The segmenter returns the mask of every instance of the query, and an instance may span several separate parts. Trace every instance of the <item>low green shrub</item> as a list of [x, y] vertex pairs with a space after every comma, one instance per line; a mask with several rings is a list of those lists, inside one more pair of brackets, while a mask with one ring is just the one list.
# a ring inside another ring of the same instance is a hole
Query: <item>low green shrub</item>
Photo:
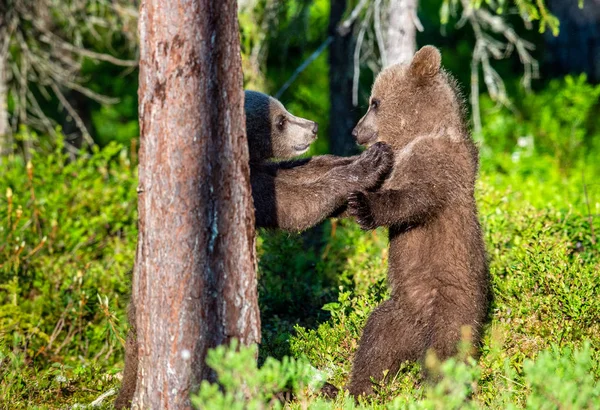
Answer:
[[256, 347], [243, 347], [236, 351], [237, 345], [230, 347], [221, 346], [208, 352], [207, 362], [217, 373], [218, 383], [203, 382], [198, 393], [192, 396], [192, 402], [198, 409], [263, 409], [267, 408], [316, 409], [428, 409], [479, 409], [488, 408], [511, 409], [591, 409], [600, 407], [600, 388], [598, 384], [598, 363], [590, 343], [585, 343], [579, 348], [574, 350], [568, 347], [560, 348], [556, 345], [541, 351], [533, 359], [525, 359], [522, 372], [517, 374], [508, 358], [499, 363], [503, 370], [497, 375], [498, 393], [492, 401], [484, 402], [480, 392], [483, 369], [472, 357], [465, 361], [450, 359], [442, 363], [427, 359], [430, 369], [441, 375], [436, 383], [419, 382], [401, 394], [394, 387], [382, 386], [378, 389], [379, 398], [373, 401], [362, 398], [357, 402], [342, 390], [334, 401], [325, 399], [319, 389], [323, 384], [325, 375], [314, 368], [304, 359], [290, 359], [285, 357], [280, 361], [270, 358], [259, 369], [255, 362]]
[[125, 328], [124, 307], [127, 301], [136, 237], [136, 171], [126, 150], [114, 144], [73, 161], [65, 154], [60, 140], [57, 149], [46, 155], [34, 154], [29, 162], [17, 156], [7, 160], [0, 169], [0, 377], [0, 408], [24, 408], [56, 402], [67, 403], [96, 396], [105, 389], [117, 384], [115, 363], [121, 366]]

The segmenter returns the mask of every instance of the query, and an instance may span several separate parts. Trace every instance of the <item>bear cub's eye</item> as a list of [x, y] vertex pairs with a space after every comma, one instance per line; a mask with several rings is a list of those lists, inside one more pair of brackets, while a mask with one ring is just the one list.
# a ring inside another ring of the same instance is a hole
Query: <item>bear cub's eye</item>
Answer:
[[280, 116], [278, 119], [277, 123], [277, 127], [282, 131], [285, 125], [286, 120], [285, 116]]
[[381, 102], [377, 99], [373, 99], [371, 102], [371, 108], [375, 110], [376, 109], [379, 107], [380, 103]]

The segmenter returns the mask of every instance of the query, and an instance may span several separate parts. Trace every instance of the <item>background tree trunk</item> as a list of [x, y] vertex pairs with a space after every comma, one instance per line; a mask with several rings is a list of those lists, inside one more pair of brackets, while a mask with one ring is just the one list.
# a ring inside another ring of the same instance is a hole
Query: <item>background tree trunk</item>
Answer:
[[416, 14], [418, 4], [418, 0], [390, 0], [388, 4], [384, 21], [385, 39], [385, 55], [382, 62], [385, 67], [397, 63], [405, 63], [410, 61], [416, 50], [416, 28], [415, 24], [417, 20]]
[[548, 0], [548, 8], [560, 20], [560, 31], [558, 36], [554, 38], [549, 29], [545, 35], [546, 45], [544, 71], [548, 74], [554, 76], [561, 76], [571, 73], [586, 73], [590, 81], [596, 83], [600, 82], [600, 0], [585, 0], [583, 9], [578, 8], [578, 2], [574, 0]]
[[260, 321], [257, 300], [254, 217], [250, 191], [248, 153], [244, 122], [242, 80], [236, 2], [232, 0], [144, 0], [141, 6], [139, 23], [140, 45], [140, 66], [139, 105], [141, 136], [139, 176], [139, 236], [134, 279], [139, 358], [137, 386], [133, 407], [160, 409], [190, 408], [189, 393], [196, 389], [201, 379], [212, 378], [212, 373], [203, 362], [207, 349], [235, 338], [244, 343], [257, 343], [260, 337]]
[[352, 101], [352, 92], [354, 64], [353, 60], [355, 44], [355, 39], [350, 29], [345, 35], [338, 33], [337, 29], [347, 8], [347, 0], [332, 0], [330, 9], [329, 34], [333, 39], [329, 49], [329, 57], [330, 105], [329, 126], [330, 152], [335, 155], [346, 156], [357, 152], [357, 146], [351, 133], [356, 123], [355, 112]]
[[7, 11], [3, 1], [0, 5], [0, 156], [8, 154], [12, 151], [12, 143], [8, 112], [7, 100], [8, 96], [7, 83], [7, 68], [8, 70], [7, 57], [8, 49], [7, 29], [5, 17]]

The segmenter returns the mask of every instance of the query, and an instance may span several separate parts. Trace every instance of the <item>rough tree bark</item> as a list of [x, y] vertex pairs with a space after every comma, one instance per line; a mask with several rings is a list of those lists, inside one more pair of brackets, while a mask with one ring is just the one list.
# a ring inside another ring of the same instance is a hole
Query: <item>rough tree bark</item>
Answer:
[[339, 33], [337, 29], [344, 15], [347, 5], [347, 0], [332, 0], [330, 8], [329, 33], [333, 40], [329, 48], [329, 57], [330, 105], [329, 126], [330, 152], [336, 155], [345, 156], [355, 153], [358, 149], [351, 133], [356, 123], [355, 110], [353, 106], [352, 97], [353, 76], [354, 64], [353, 60], [355, 44], [355, 39], [350, 28], [346, 33]]
[[389, 0], [385, 13], [386, 17], [384, 20], [385, 40], [385, 52], [382, 61], [383, 65], [387, 66], [398, 63], [405, 63], [410, 61], [416, 50], [416, 22], [418, 21], [416, 16], [418, 0]]
[[600, 0], [584, 0], [583, 10], [579, 8], [577, 0], [548, 0], [548, 8], [560, 20], [560, 32], [556, 38], [548, 31], [545, 36], [547, 46], [544, 54], [545, 58], [543, 70], [551, 75], [560, 76], [571, 73], [586, 73], [590, 81], [596, 83], [600, 82]]
[[200, 380], [214, 378], [204, 361], [207, 349], [237, 337], [243, 343], [258, 343], [260, 336], [260, 321], [257, 300], [254, 240], [254, 219], [249, 180], [248, 153], [244, 122], [242, 80], [236, 0], [143, 0], [139, 20], [140, 48], [139, 110], [141, 131], [139, 178], [139, 234], [134, 277], [139, 363], [134, 408], [173, 409], [190, 408], [189, 395], [198, 385]]

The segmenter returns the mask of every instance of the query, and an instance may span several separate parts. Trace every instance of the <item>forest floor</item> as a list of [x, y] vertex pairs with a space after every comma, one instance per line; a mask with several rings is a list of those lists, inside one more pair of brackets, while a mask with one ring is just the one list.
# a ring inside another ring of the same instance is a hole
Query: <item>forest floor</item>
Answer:
[[[554, 157], [540, 155], [522, 156], [500, 154], [483, 161], [477, 196], [489, 256], [494, 298], [485, 332], [481, 357], [476, 361], [429, 364], [443, 376], [435, 387], [423, 382], [418, 364], [405, 364], [389, 384], [378, 386], [374, 399], [356, 404], [343, 393], [333, 402], [319, 396], [315, 379], [326, 379], [339, 388], [346, 384], [361, 330], [370, 311], [386, 298], [387, 232], [362, 232], [352, 220], [330, 221], [303, 235], [267, 232], [258, 233], [259, 283], [263, 338], [259, 351], [261, 368], [252, 367], [253, 352], [214, 351], [211, 363], [218, 367], [224, 389], [204, 384], [193, 400], [199, 408], [260, 408], [281, 406], [275, 391], [283, 388], [294, 393], [290, 408], [351, 408], [358, 406], [377, 408], [592, 408], [600, 406], [599, 368], [600, 324], [600, 186], [583, 165], [564, 173]], [[93, 404], [110, 409], [113, 396], [100, 396], [118, 390], [123, 363], [123, 340], [127, 332], [126, 313], [136, 240], [136, 167], [126, 149], [112, 144], [87, 159], [68, 161], [59, 148], [50, 155], [35, 155], [29, 165], [16, 157], [0, 173], [0, 408], [81, 408]]]

